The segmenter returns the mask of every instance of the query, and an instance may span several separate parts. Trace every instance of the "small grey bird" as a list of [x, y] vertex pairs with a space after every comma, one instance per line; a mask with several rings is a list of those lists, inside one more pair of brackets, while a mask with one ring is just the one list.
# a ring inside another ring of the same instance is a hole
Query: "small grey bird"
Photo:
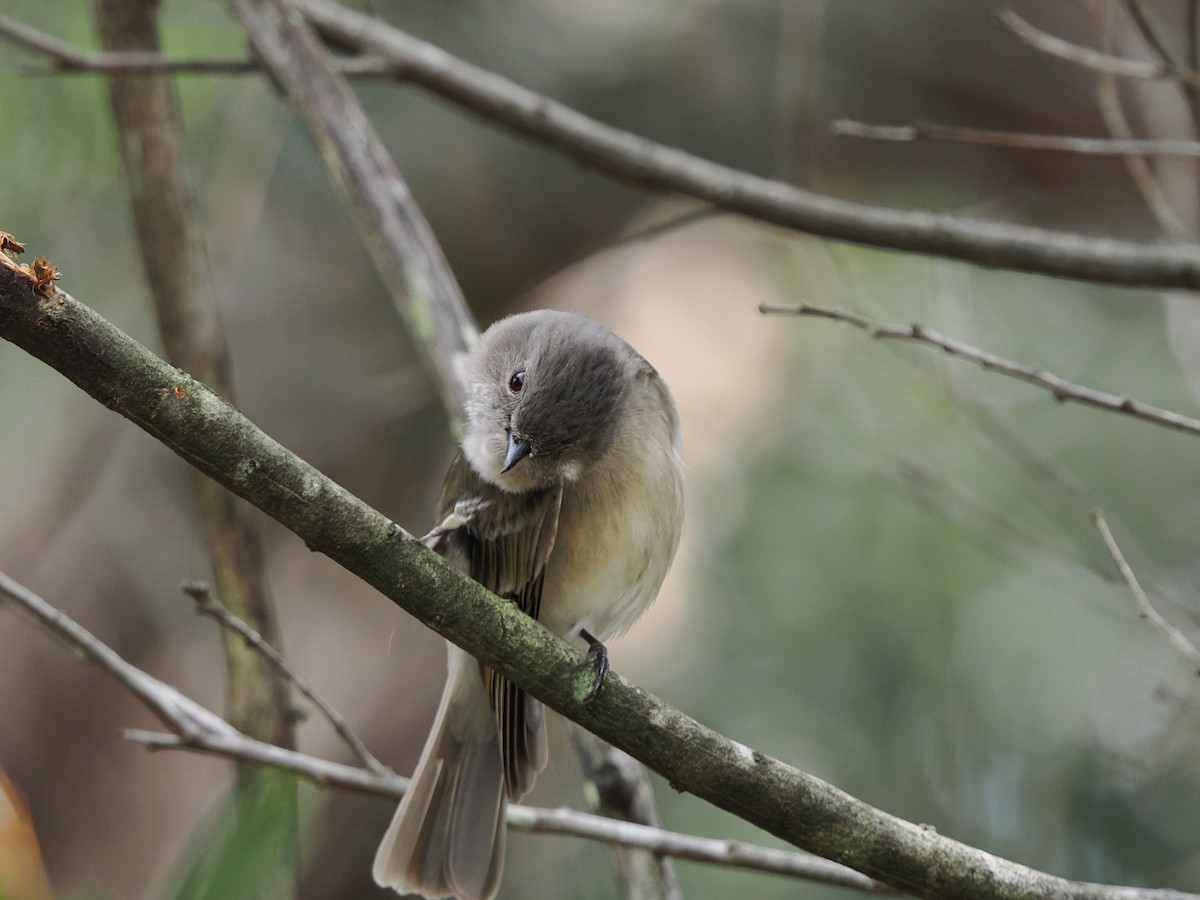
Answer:
[[[489, 327], [467, 359], [466, 423], [461, 451], [448, 471], [437, 511], [438, 525], [425, 540], [448, 561], [561, 636], [588, 648], [598, 688], [608, 667], [603, 641], [624, 632], [654, 600], [677, 549], [684, 512], [677, 412], [667, 386], [644, 358], [603, 326], [578, 315], [544, 310], [510, 316]], [[528, 793], [548, 759], [542, 704], [449, 642], [448, 676], [436, 717], [410, 785], [376, 854], [372, 873], [379, 885], [436, 899], [485, 900], [497, 892], [504, 862], [506, 804]]]

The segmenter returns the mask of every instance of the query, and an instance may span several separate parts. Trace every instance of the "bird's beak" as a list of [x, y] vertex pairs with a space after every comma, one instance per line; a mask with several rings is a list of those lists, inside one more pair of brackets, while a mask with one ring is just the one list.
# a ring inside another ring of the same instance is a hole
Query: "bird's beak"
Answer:
[[506, 455], [503, 466], [501, 470], [501, 474], [507, 473], [529, 454], [531, 449], [529, 442], [516, 436], [510, 432], [508, 438], [508, 445]]

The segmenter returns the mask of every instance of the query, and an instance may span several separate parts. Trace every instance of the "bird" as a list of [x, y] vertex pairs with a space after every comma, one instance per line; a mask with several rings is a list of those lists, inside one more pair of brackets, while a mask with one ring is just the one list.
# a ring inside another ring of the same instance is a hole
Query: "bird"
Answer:
[[[447, 472], [435, 515], [436, 527], [422, 540], [458, 569], [587, 652], [595, 694], [609, 668], [606, 641], [626, 631], [655, 599], [680, 543], [684, 504], [679, 419], [670, 391], [653, 366], [612, 331], [580, 314], [538, 309], [505, 317], [485, 330], [463, 364], [465, 422], [460, 449]], [[435, 719], [407, 790], [379, 846], [371, 872], [378, 885], [426, 897], [488, 900], [497, 893], [504, 865], [507, 803], [522, 799], [547, 763], [546, 719], [541, 703], [449, 641], [447, 677]]]

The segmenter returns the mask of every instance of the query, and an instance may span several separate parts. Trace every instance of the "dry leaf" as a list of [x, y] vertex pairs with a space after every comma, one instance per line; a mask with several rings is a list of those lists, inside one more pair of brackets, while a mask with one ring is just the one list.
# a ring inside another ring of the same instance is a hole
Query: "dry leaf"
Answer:
[[10, 234], [6, 232], [0, 231], [0, 251], [11, 252], [15, 254], [19, 254], [25, 252], [25, 245], [17, 240]]
[[36, 258], [32, 266], [15, 262], [8, 255], [25, 252], [25, 245], [6, 232], [0, 231], [0, 265], [21, 273], [32, 282], [33, 291], [49, 298], [53, 283], [61, 278], [60, 270], [47, 258]]
[[61, 277], [59, 270], [47, 258], [36, 258], [32, 267], [21, 266], [27, 271], [34, 282], [34, 290], [44, 295], [48, 294], [48, 288]]

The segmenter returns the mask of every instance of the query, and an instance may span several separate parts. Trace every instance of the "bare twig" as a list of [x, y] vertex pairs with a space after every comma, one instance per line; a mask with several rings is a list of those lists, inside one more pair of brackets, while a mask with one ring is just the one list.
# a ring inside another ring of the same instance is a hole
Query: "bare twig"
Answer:
[[1162, 36], [1142, 6], [1140, 0], [1119, 0], [1144, 42], [1154, 55], [1162, 62], [1165, 67], [1176, 70], [1180, 69]]
[[[1123, 8], [1149, 50], [1167, 67], [1173, 69], [1181, 68], [1176, 61], [1164, 38], [1143, 6], [1141, 0], [1120, 0]], [[1193, 134], [1200, 123], [1200, 86], [1193, 82], [1180, 79], [1178, 85], [1186, 101], [1193, 120]]]
[[[50, 58], [50, 64], [24, 66], [22, 74], [38, 76], [72, 74], [167, 73], [177, 75], [226, 75], [231, 76], [262, 75], [262, 65], [255, 59], [174, 59], [163, 57], [160, 53], [144, 51], [85, 52], [51, 35], [0, 12], [0, 37]], [[332, 58], [330, 65], [343, 76], [357, 78], [396, 78], [397, 64], [375, 57]]]
[[7, 15], [0, 12], [0, 35], [18, 44], [52, 58], [64, 68], [70, 68], [77, 65], [86, 59], [87, 54], [82, 54], [71, 45]]
[[1200, 157], [1200, 142], [1191, 140], [1114, 138], [1035, 134], [942, 125], [920, 121], [900, 126], [876, 125], [842, 118], [831, 124], [834, 135], [892, 142], [911, 142], [923, 140], [963, 143], [1011, 149], [1060, 152], [1084, 155], [1118, 156], [1139, 155]]
[[[1183, 219], [1168, 196], [1149, 161], [1144, 156], [1133, 155], [1124, 157], [1125, 166], [1133, 183], [1163, 231], [1174, 239], [1190, 241], [1194, 239], [1194, 231]], [[1117, 139], [1127, 140], [1133, 137], [1119, 93], [1115, 76], [1109, 72], [1100, 72], [1097, 83], [1097, 104], [1109, 132]], [[1116, 8], [1111, 4], [1106, 6], [1101, 14], [1101, 33], [1105, 48], [1111, 49], [1115, 40]]]
[[[167, 58], [157, 54], [119, 53], [90, 53], [74, 64], [25, 65], [21, 70], [23, 75], [34, 77], [80, 74], [133, 74], [156, 73], [176, 75], [195, 75], [258, 76], [262, 74], [262, 68], [256, 60], [182, 59]], [[397, 73], [395, 65], [387, 61], [369, 57], [348, 57], [331, 60], [332, 67], [346, 78], [393, 79]]]
[[1101, 510], [1097, 509], [1092, 512], [1092, 518], [1107, 548], [1118, 568], [1138, 607], [1140, 615], [1165, 635], [1172, 646], [1193, 664], [1200, 663], [1200, 650], [1176, 627], [1170, 623], [1160, 614], [1143, 589], [1115, 539]]
[[[895, 894], [895, 890], [843, 866], [805, 853], [695, 836], [564, 808], [552, 809], [513, 804], [508, 807], [508, 827], [532, 833], [571, 836], [666, 856], [796, 878], [882, 895]], [[239, 735], [200, 735], [191, 741], [166, 733], [129, 729], [124, 734], [126, 739], [154, 750], [182, 750], [266, 765], [296, 774], [322, 787], [335, 788], [390, 799], [399, 799], [408, 788], [409, 779], [393, 774], [380, 774], [280, 748]]]
[[837, 864], [809, 855], [746, 844], [740, 842], [692, 836], [645, 825], [587, 814], [564, 808], [552, 809], [516, 806], [509, 808], [509, 825], [536, 833], [552, 833], [584, 837], [618, 846], [645, 851], [653, 854], [773, 873], [836, 886], [851, 888], [871, 894], [895, 895], [898, 891]]
[[918, 324], [903, 326], [880, 323], [859, 314], [839, 309], [803, 305], [796, 307], [759, 306], [760, 313], [821, 318], [845, 323], [865, 331], [874, 339], [913, 342], [939, 349], [950, 355], [975, 363], [988, 371], [994, 371], [1039, 387], [1049, 392], [1060, 402], [1070, 401], [1131, 417], [1170, 429], [1200, 435], [1200, 420], [1149, 405], [1118, 395], [1100, 391], [1074, 383], [1048, 372], [1008, 360], [925, 328]]
[[239, 733], [234, 727], [209, 710], [162, 682], [134, 666], [64, 613], [4, 573], [0, 572], [0, 594], [14, 604], [17, 611], [29, 617], [41, 627], [61, 639], [90, 662], [109, 674], [142, 703], [180, 739], [190, 740], [200, 735], [231, 736]]
[[335, 185], [354, 214], [365, 243], [397, 309], [435, 378], [449, 422], [459, 422], [463, 397], [456, 365], [479, 332], [430, 226], [393, 161], [355, 96], [331, 65], [329, 52], [287, 0], [230, 0], [262, 64], [303, 121]]
[[169, 72], [179, 74], [259, 74], [260, 66], [254, 60], [166, 60], [158, 51], [134, 50], [91, 53], [82, 51], [70, 44], [5, 14], [0, 13], [0, 36], [51, 59], [51, 64], [34, 73], [74, 73]]
[[[156, 750], [181, 749], [285, 770], [318, 784], [397, 800], [407, 789], [410, 780], [386, 770], [359, 768], [313, 757], [245, 736], [223, 719], [176, 690], [129, 663], [74, 620], [5, 574], [0, 572], [0, 606], [6, 597], [17, 611], [55, 635], [99, 669], [113, 677], [169, 728], [172, 734], [132, 729], [125, 732], [126, 739]], [[846, 867], [807, 854], [692, 836], [565, 809], [555, 810], [515, 805], [508, 807], [511, 827], [536, 833], [568, 835], [679, 858], [794, 877], [876, 893], [893, 893], [890, 889]]]
[[403, 79], [435, 93], [487, 119], [548, 146], [612, 177], [646, 188], [664, 189], [696, 198], [727, 211], [823, 237], [957, 259], [984, 266], [1009, 268], [1065, 277], [1148, 287], [1200, 287], [1200, 250], [1193, 246], [1148, 245], [928, 212], [881, 208], [826, 196], [722, 166], [602, 124], [574, 110], [452, 56], [385, 23], [328, 0], [297, 0], [297, 4], [331, 44], [394, 61]]
[[1042, 52], [1096, 71], [1106, 72], [1117, 76], [1148, 80], [1171, 80], [1200, 85], [1200, 74], [1157, 62], [1129, 59], [1075, 44], [1038, 29], [1011, 9], [1003, 9], [996, 14], [999, 21], [1030, 46]]
[[201, 580], [183, 584], [183, 591], [192, 598], [197, 612], [214, 620], [222, 627], [238, 635], [246, 644], [260, 654], [284, 677], [288, 680], [321, 711], [336, 732], [360, 759], [365, 767], [376, 774], [388, 774], [391, 770], [373, 755], [340, 714], [314, 690], [307, 680], [292, 670], [283, 655], [264, 640], [260, 634], [230, 612], [212, 592], [209, 585]]
[[84, 74], [144, 74], [254, 76], [261, 75], [261, 65], [250, 59], [176, 59], [164, 57], [157, 53], [127, 52], [96, 52], [81, 55], [76, 58], [57, 58], [49, 64], [21, 66], [21, 74], [32, 77]]
[[228, 735], [199, 734], [186, 737], [160, 732], [127, 728], [122, 734], [125, 739], [153, 750], [179, 750], [273, 768], [299, 776], [320, 787], [331, 788], [397, 800], [406, 792], [411, 779], [392, 773], [375, 773], [368, 769], [323, 759], [253, 739], [236, 731]]
[[[169, 59], [154, 51], [84, 52], [68, 43], [0, 12], [0, 37], [50, 58], [49, 65], [23, 67], [26, 75], [152, 73], [245, 76], [262, 74], [262, 65], [255, 59]], [[396, 64], [373, 57], [334, 58], [330, 64], [345, 77], [396, 78]]]

